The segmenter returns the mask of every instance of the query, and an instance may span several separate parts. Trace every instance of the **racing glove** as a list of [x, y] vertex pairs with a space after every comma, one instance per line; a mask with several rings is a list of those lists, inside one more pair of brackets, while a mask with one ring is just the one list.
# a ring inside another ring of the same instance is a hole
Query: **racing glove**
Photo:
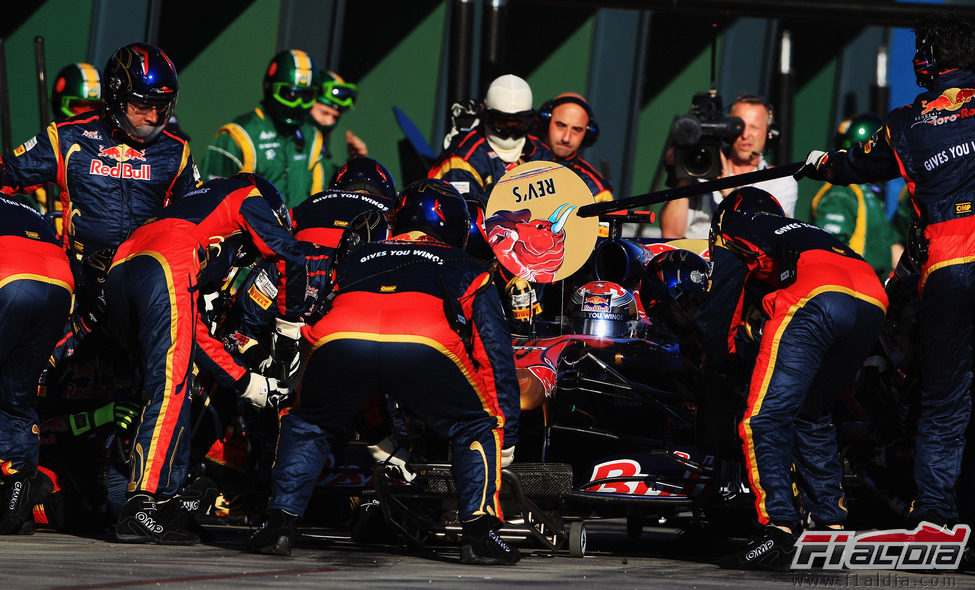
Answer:
[[827, 180], [826, 171], [822, 169], [823, 165], [828, 161], [828, 153], [821, 150], [813, 150], [808, 153], [804, 166], [793, 175], [796, 180], [806, 177], [815, 180]]
[[78, 436], [106, 425], [113, 424], [122, 432], [128, 430], [139, 418], [142, 408], [140, 404], [129, 402], [111, 402], [94, 410], [72, 414], [67, 417], [73, 435]]
[[393, 440], [388, 436], [374, 445], [369, 445], [368, 448], [374, 460], [378, 464], [384, 465], [384, 471], [386, 476], [410, 482], [416, 477], [416, 473], [410, 470], [407, 463], [410, 457], [409, 452], [405, 449], [397, 447]]
[[501, 462], [500, 464], [501, 468], [506, 468], [512, 464], [514, 459], [515, 450], [515, 446], [513, 444], [511, 447], [503, 448], [501, 452]]
[[278, 380], [266, 377], [257, 373], [250, 372], [239, 380], [237, 384], [243, 384], [241, 397], [257, 410], [269, 406], [276, 410], [284, 406], [291, 397], [290, 389], [285, 384], [279, 384]]
[[239, 356], [247, 367], [258, 372], [264, 372], [272, 365], [272, 359], [270, 354], [266, 347], [261, 344], [258, 340], [245, 335], [238, 332], [234, 332], [226, 337], [225, 340]]
[[301, 334], [300, 329], [302, 324], [298, 322], [292, 322], [279, 317], [275, 322], [275, 331], [273, 343], [274, 354], [273, 352], [274, 361], [281, 363], [285, 369], [284, 376], [286, 380], [291, 380], [297, 374], [300, 367], [300, 350]]

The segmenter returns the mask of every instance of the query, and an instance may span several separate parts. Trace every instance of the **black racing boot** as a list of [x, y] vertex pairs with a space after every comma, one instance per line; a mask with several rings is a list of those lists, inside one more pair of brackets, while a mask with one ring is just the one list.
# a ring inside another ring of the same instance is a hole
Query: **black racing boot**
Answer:
[[500, 522], [496, 517], [484, 514], [468, 521], [462, 522], [463, 532], [461, 543], [461, 562], [467, 564], [490, 565], [512, 565], [518, 562], [521, 557], [520, 552], [503, 541], [499, 534]]
[[30, 534], [34, 533], [33, 512], [33, 505], [42, 503], [45, 499], [54, 489], [53, 483], [47, 475], [34, 467], [17, 472], [5, 477], [0, 492], [0, 497], [2, 513], [0, 517], [0, 534]]
[[767, 525], [762, 534], [749, 540], [746, 546], [737, 553], [722, 559], [719, 565], [724, 568], [734, 569], [779, 571], [789, 569], [795, 552], [796, 535], [771, 525]]
[[115, 528], [118, 541], [125, 543], [148, 543], [168, 545], [193, 545], [200, 542], [199, 536], [183, 528], [188, 519], [178, 498], [158, 502], [146, 493], [134, 495], [126, 502]]
[[266, 518], [259, 527], [248, 540], [248, 548], [250, 552], [265, 554], [287, 556], [291, 554], [293, 540], [297, 534], [297, 526], [300, 520], [299, 516], [280, 509], [272, 509], [267, 512]]

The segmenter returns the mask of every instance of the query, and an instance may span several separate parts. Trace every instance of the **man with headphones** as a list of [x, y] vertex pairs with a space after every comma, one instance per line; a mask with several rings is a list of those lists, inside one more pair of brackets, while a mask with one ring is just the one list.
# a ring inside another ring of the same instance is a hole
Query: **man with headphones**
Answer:
[[[743, 120], [744, 129], [731, 145], [721, 150], [722, 170], [721, 178], [760, 170], [770, 167], [763, 155], [768, 140], [776, 136], [772, 107], [764, 98], [750, 94], [742, 94], [732, 103], [728, 112], [729, 117], [737, 117]], [[682, 238], [707, 239], [711, 217], [716, 207], [734, 188], [673, 200], [665, 205], [660, 214], [661, 234], [664, 238]], [[789, 176], [756, 183], [752, 185], [771, 193], [780, 203], [786, 215], [790, 217], [794, 216], [798, 193], [797, 182]]]
[[559, 95], [543, 104], [537, 113], [537, 127], [538, 135], [554, 154], [554, 161], [572, 169], [587, 183], [597, 202], [613, 200], [612, 184], [606, 179], [588, 162], [579, 155], [580, 149], [591, 146], [598, 140], [599, 128], [590, 105], [580, 94], [567, 92]]
[[908, 517], [911, 525], [924, 521], [947, 526], [959, 522], [958, 485], [972, 405], [973, 355], [975, 341], [975, 151], [971, 143], [975, 133], [975, 26], [958, 15], [935, 13], [915, 26], [916, 52], [913, 62], [917, 83], [925, 89], [909, 104], [889, 112], [882, 128], [868, 141], [845, 150], [809, 152], [805, 167], [797, 174], [842, 185], [904, 177], [910, 192], [914, 219], [906, 250], [920, 269], [920, 411], [915, 438], [916, 448], [914, 472], [917, 494]]

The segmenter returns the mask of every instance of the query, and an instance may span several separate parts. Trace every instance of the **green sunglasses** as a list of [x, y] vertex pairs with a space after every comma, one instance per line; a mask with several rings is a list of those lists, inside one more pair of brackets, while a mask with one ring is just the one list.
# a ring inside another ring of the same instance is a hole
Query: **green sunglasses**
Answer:
[[321, 102], [335, 106], [341, 109], [353, 108], [357, 95], [357, 85], [333, 80], [322, 83], [322, 94], [317, 98]]

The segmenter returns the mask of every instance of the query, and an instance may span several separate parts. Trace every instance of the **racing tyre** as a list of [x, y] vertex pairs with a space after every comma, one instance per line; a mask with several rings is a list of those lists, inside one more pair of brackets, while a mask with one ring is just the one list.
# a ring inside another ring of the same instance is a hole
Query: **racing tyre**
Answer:
[[642, 536], [644, 525], [644, 517], [642, 514], [636, 515], [627, 515], [626, 522], [626, 530], [628, 538], [633, 541], [639, 540]]
[[581, 558], [585, 556], [587, 539], [586, 527], [584, 522], [573, 522], [570, 526], [568, 538], [569, 542], [569, 552], [572, 557], [577, 557]]

